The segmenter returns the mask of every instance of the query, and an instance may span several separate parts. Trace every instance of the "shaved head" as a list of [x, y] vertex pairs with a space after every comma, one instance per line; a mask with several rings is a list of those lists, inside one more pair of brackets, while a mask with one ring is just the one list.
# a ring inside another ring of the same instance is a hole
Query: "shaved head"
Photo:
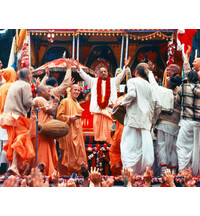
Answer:
[[35, 93], [37, 94], [41, 94], [42, 91], [46, 91], [49, 87], [45, 85], [41, 85], [36, 89]]
[[51, 94], [50, 95], [50, 90], [49, 86], [45, 85], [40, 85], [36, 90], [35, 92], [37, 95], [42, 97], [46, 99], [46, 100], [50, 100]]
[[77, 84], [73, 84], [71, 87], [71, 95], [72, 99], [76, 100], [78, 96], [79, 96], [81, 91], [80, 90], [80, 86]]
[[71, 90], [72, 89], [76, 87], [80, 89], [80, 86], [78, 84], [74, 84], [71, 86]]

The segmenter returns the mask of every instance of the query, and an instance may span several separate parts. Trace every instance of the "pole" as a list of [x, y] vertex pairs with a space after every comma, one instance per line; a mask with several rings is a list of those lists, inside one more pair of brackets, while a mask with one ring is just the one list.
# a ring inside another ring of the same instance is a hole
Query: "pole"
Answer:
[[120, 62], [120, 68], [122, 68], [123, 55], [124, 47], [124, 35], [122, 35], [121, 49]]
[[35, 167], [37, 167], [37, 159], [38, 145], [38, 116], [39, 108], [35, 108], [34, 110], [36, 111], [36, 152], [35, 163]]
[[18, 50], [17, 49], [19, 47], [17, 47], [19, 35], [18, 37], [18, 29], [16, 29], [16, 57], [17, 55], [16, 59], [17, 58], [16, 66], [18, 71], [18, 55], [17, 54]]
[[27, 39], [29, 44], [29, 64], [31, 67], [31, 36], [29, 35], [27, 35]]
[[72, 46], [72, 57], [74, 60], [75, 56], [75, 35], [73, 35]]
[[79, 33], [77, 36], [77, 55], [76, 58], [78, 62], [79, 60]]
[[125, 57], [127, 61], [128, 55], [128, 50], [129, 38], [127, 33], [126, 38], [126, 52]]

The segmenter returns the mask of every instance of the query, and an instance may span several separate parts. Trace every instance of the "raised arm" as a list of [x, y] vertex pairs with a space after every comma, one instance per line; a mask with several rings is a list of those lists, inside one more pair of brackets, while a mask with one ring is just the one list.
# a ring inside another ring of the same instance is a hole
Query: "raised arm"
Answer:
[[83, 70], [80, 66], [78, 62], [75, 60], [74, 59], [73, 64], [77, 67], [78, 71], [78, 72], [81, 78], [86, 82], [89, 87], [91, 87], [92, 83], [92, 80], [95, 78], [93, 78], [89, 75], [83, 71]]
[[184, 71], [186, 75], [191, 71], [191, 68], [189, 62], [190, 54], [192, 50], [191, 46], [188, 45], [188, 48], [185, 54], [185, 57], [183, 65]]
[[155, 79], [155, 78], [153, 73], [150, 69], [148, 74], [149, 82], [152, 86], [157, 87], [159, 86]]
[[64, 79], [61, 84], [57, 87], [55, 87], [52, 89], [52, 93], [57, 96], [59, 96], [65, 93], [68, 86], [69, 88], [71, 81], [71, 68], [72, 67], [68, 68], [67, 69]]
[[128, 66], [130, 62], [131, 58], [130, 55], [127, 60], [125, 58], [124, 62], [125, 62], [123, 69], [120, 74], [116, 75], [118, 76], [116, 78], [115, 76], [116, 82], [117, 87], [123, 80], [126, 74], [126, 69]]
[[49, 69], [47, 67], [45, 70], [46, 73], [42, 80], [41, 79], [40, 85], [46, 85], [46, 82], [49, 77]]

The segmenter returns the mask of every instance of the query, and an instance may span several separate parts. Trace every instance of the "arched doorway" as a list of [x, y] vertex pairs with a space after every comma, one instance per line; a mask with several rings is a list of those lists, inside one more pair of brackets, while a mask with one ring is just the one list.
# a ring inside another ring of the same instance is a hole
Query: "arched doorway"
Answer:
[[98, 69], [101, 67], [106, 67], [108, 70], [111, 76], [113, 76], [115, 71], [118, 66], [117, 67], [117, 62], [115, 58], [115, 56], [112, 49], [108, 46], [97, 46], [93, 48], [92, 51], [91, 51], [86, 63], [86, 66], [97, 72], [97, 76], [98, 74]]
[[40, 64], [41, 65], [42, 65], [53, 60], [57, 59], [62, 58], [64, 52], [66, 51], [66, 58], [70, 58], [70, 55], [68, 50], [66, 49], [68, 48], [62, 47], [51, 47], [51, 49], [50, 47], [44, 55]]

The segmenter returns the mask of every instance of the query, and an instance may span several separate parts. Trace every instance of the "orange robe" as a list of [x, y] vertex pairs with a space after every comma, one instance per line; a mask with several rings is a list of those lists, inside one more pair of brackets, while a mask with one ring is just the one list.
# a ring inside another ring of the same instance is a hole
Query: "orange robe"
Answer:
[[0, 126], [5, 129], [7, 130], [8, 137], [8, 141], [3, 148], [6, 153], [7, 158], [9, 162], [12, 162], [13, 158], [13, 150], [17, 151], [18, 157], [18, 162], [22, 161], [26, 161], [28, 159], [35, 157], [35, 153], [31, 140], [29, 136], [29, 129], [31, 122], [31, 120], [22, 116], [17, 115], [9, 113], [3, 113], [3, 114], [0, 120]]
[[77, 119], [75, 122], [71, 123], [69, 121], [69, 117], [73, 115], [82, 115], [83, 110], [84, 111], [81, 107], [78, 102], [73, 100], [70, 95], [67, 98], [62, 100], [61, 103], [58, 108], [57, 113], [57, 119], [65, 122], [70, 125], [69, 126], [69, 133], [65, 136], [61, 138], [58, 139], [60, 149], [63, 150], [63, 157], [61, 163], [61, 175], [65, 175], [69, 176], [70, 175], [74, 172], [78, 174], [79, 174], [81, 166], [82, 161], [83, 162], [87, 165], [87, 158], [85, 148], [84, 137], [83, 139], [82, 124], [81, 119]]
[[[53, 172], [58, 163], [58, 158], [56, 148], [54, 141], [54, 139], [46, 137], [39, 133], [38, 134], [38, 144], [37, 159], [37, 163], [41, 163], [41, 162], [45, 163], [45, 168], [44, 173], [45, 175], [49, 175], [53, 174]], [[31, 117], [33, 120], [30, 130], [30, 134], [31, 138], [34, 148], [36, 148], [36, 115], [34, 115], [35, 111], [32, 111], [32, 115]], [[48, 109], [52, 107], [48, 107], [40, 109], [38, 116], [38, 124], [40, 124], [48, 121], [52, 119], [53, 117], [46, 113], [47, 108]], [[35, 97], [37, 98], [33, 99], [38, 101], [38, 105], [37, 107], [42, 107], [48, 105], [48, 101], [42, 97]], [[32, 161], [32, 165], [34, 168], [35, 164], [35, 160]], [[33, 106], [33, 108], [36, 108], [36, 106]]]
[[111, 166], [111, 170], [115, 170], [114, 167], [115, 165], [119, 163], [121, 164], [121, 152], [120, 148], [121, 138], [124, 126], [125, 125], [120, 124], [117, 120], [116, 125], [115, 134], [113, 135], [112, 140], [111, 146], [109, 152]]
[[1, 86], [0, 89], [0, 116], [3, 113], [4, 109], [5, 102], [8, 91], [12, 83], [15, 82], [16, 74], [14, 69], [12, 68], [5, 68], [7, 69], [3, 69], [2, 74], [6, 82], [6, 83]]
[[110, 132], [111, 128], [112, 124], [113, 126], [113, 121], [109, 115], [108, 110], [106, 114], [106, 115], [102, 113], [94, 113], [93, 124], [94, 136], [96, 141], [104, 141], [109, 144], [111, 144], [112, 141]]
[[[120, 146], [122, 134], [124, 127], [125, 126], [118, 122], [120, 121], [116, 121], [116, 127], [114, 135], [113, 134], [112, 139], [111, 146], [109, 151], [110, 163], [111, 169], [114, 175], [120, 175], [121, 173], [122, 166], [121, 159], [121, 153]], [[125, 95], [124, 95], [120, 97], [116, 100], [116, 103], [121, 102]], [[120, 166], [117, 170], [114, 166], [118, 164], [120, 164]]]
[[[4, 109], [5, 102], [7, 95], [8, 91], [12, 83], [15, 82], [16, 74], [15, 70], [12, 68], [7, 68], [2, 70], [2, 75], [4, 78], [6, 82], [0, 87], [0, 119]], [[0, 142], [3, 142], [3, 146], [4, 146], [8, 139], [7, 134], [7, 132], [4, 128], [3, 130], [0, 126]], [[1, 152], [1, 146], [0, 149], [0, 165], [1, 163], [5, 163], [9, 162], [7, 160], [5, 151]]]

